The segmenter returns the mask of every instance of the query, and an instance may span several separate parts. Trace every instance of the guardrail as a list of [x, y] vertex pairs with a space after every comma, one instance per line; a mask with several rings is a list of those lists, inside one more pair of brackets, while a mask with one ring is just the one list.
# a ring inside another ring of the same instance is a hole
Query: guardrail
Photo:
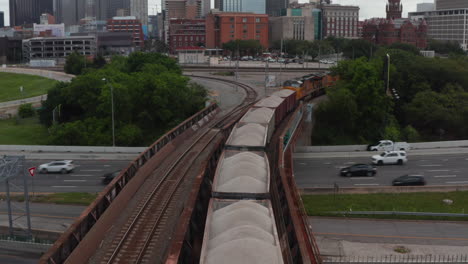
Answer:
[[[127, 184], [136, 174], [140, 168], [144, 165], [165, 146], [178, 136], [190, 128], [203, 125], [207, 121], [205, 118], [219, 109], [217, 104], [212, 104], [194, 115], [167, 133], [153, 144], [146, 151], [142, 153], [103, 190], [96, 199], [82, 214], [72, 225], [54, 244], [47, 253], [42, 256], [39, 263], [50, 263], [48, 264], [64, 263], [67, 258], [83, 239], [86, 235], [108, 208]], [[101, 231], [106, 233], [106, 230]]]
[[425, 216], [444, 217], [468, 217], [468, 214], [454, 213], [442, 213], [420, 212], [410, 212], [388, 211], [336, 211], [334, 212], [329, 212], [331, 213], [343, 215], [388, 215], [409, 216]]
[[[295, 117], [290, 119], [286, 127], [280, 136], [277, 148], [277, 166], [273, 172], [277, 175], [275, 181], [279, 181], [274, 185], [279, 187], [278, 193], [281, 199], [285, 199], [280, 203], [288, 208], [282, 208], [282, 213], [283, 217], [277, 217], [283, 221], [286, 226], [286, 230], [279, 228], [278, 230], [280, 238], [287, 235], [288, 243], [293, 263], [304, 263], [317, 264], [322, 262], [317, 243], [311, 233], [307, 219], [308, 218], [299, 192], [292, 173], [293, 169], [293, 162], [292, 158], [293, 148], [293, 143], [297, 141], [303, 119], [302, 110], [303, 105], [301, 104], [292, 115]], [[296, 119], [299, 115], [300, 119]], [[294, 128], [292, 132], [290, 128]]]
[[[367, 151], [367, 145], [342, 145], [338, 146], [301, 146], [296, 148], [296, 152], [300, 153], [321, 152], [346, 152], [363, 151]], [[458, 141], [448, 141], [428, 142], [414, 143], [410, 143], [410, 150], [427, 149], [447, 148], [468, 147], [468, 140], [462, 140]]]
[[375, 256], [353, 256], [331, 257], [325, 257], [324, 263], [344, 264], [355, 263], [367, 263], [392, 264], [399, 263], [403, 264], [410, 263], [435, 263], [439, 264], [458, 263], [456, 264], [464, 263], [468, 263], [468, 255], [410, 255], [397, 255]]

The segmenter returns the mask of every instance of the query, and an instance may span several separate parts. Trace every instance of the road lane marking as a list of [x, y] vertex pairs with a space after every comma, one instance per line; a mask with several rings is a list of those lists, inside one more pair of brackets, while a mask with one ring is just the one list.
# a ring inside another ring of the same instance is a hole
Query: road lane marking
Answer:
[[298, 163], [301, 165], [307, 165], [307, 163]]
[[468, 181], [455, 181], [451, 182], [447, 182], [445, 183], [452, 184], [468, 184]]
[[355, 164], [355, 162], [347, 162], [344, 164]]
[[90, 177], [95, 175], [85, 174], [75, 174], [70, 176], [77, 177]]
[[333, 163], [329, 162], [327, 162], [323, 164], [327, 165], [331, 165]]
[[449, 170], [426, 170], [429, 172], [447, 172], [451, 170]]
[[75, 188], [78, 186], [52, 186], [50, 187], [57, 188]]
[[437, 178], [453, 178], [457, 176], [458, 175], [438, 175], [433, 177]]
[[372, 180], [376, 178], [374, 177], [352, 177], [351, 180], [371, 180], [372, 178]]
[[64, 180], [64, 182], [86, 182], [86, 180]]
[[111, 165], [104, 165], [104, 167], [111, 167]]
[[356, 186], [378, 186], [381, 184], [353, 184]]
[[[30, 214], [31, 217], [39, 217], [46, 218], [63, 219], [71, 219], [73, 220], [78, 218], [78, 217], [60, 216], [49, 215], [39, 214]], [[12, 215], [18, 215], [22, 216], [25, 214], [23, 213], [12, 213]], [[1, 215], [6, 215], [9, 213], [7, 212], [0, 212]]]
[[427, 167], [438, 167], [443, 165], [437, 164], [429, 164], [427, 165], [420, 165], [418, 166]]
[[357, 234], [337, 233], [329, 233], [313, 232], [314, 235], [328, 235], [347, 236], [366, 237], [371, 237], [390, 238], [409, 239], [419, 239], [438, 240], [453, 240], [464, 241], [468, 241], [468, 238], [448, 238], [434, 237], [430, 237], [402, 236], [381, 235], [375, 235]]
[[79, 170], [82, 172], [100, 172], [104, 170], [102, 170]]
[[339, 169], [346, 168], [346, 166], [335, 166], [336, 169]]

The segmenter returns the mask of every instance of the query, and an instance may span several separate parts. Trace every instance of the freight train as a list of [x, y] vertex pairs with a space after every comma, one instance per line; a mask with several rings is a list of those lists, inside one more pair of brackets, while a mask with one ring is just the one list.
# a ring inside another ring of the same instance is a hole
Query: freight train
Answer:
[[212, 184], [212, 197], [209, 203], [208, 214], [206, 220], [200, 263], [204, 264], [213, 263], [251, 263], [280, 264], [284, 263], [270, 192], [271, 172], [266, 148], [276, 128], [287, 115], [296, 108], [298, 102], [295, 90], [281, 90], [261, 100], [248, 110], [232, 130], [226, 142], [225, 148], [219, 159]]
[[299, 100], [308, 97], [312, 98], [323, 94], [326, 88], [334, 86], [338, 80], [338, 77], [330, 74], [330, 72], [318, 72], [314, 73], [294, 79], [285, 81], [283, 85], [283, 89], [292, 90], [296, 92], [296, 99]]

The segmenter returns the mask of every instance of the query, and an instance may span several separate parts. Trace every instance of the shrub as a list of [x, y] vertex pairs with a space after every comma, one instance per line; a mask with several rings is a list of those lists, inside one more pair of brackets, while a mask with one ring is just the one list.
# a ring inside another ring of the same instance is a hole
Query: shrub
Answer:
[[27, 103], [29, 104], [24, 104], [20, 105], [19, 109], [18, 110], [18, 114], [21, 118], [25, 118], [34, 116], [35, 112], [35, 110], [33, 108], [31, 103]]

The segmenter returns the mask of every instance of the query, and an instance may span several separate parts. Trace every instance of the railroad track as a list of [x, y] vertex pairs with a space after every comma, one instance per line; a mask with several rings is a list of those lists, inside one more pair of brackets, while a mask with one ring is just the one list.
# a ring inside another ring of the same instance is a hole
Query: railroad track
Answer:
[[252, 104], [256, 102], [258, 94], [255, 89], [245, 84], [231, 80], [207, 76], [190, 75], [189, 77], [202, 79], [206, 79], [219, 82], [235, 85], [244, 90], [246, 94], [246, 96], [241, 104], [224, 116], [223, 122], [219, 122], [216, 127], [221, 128], [235, 120], [249, 108]]
[[196, 166], [195, 162], [204, 151], [221, 132], [221, 130], [227, 123], [237, 118], [256, 101], [257, 94], [254, 89], [249, 86], [244, 84], [222, 79], [208, 77], [205, 79], [211, 79], [222, 82], [235, 84], [246, 91], [247, 95], [242, 104], [237, 107], [227, 114], [221, 119], [208, 126], [165, 171], [162, 176], [149, 182], [145, 183], [153, 186], [150, 192], [146, 193], [134, 209], [122, 229], [119, 230], [111, 245], [104, 254], [99, 263], [105, 264], [118, 263], [154, 263], [156, 259], [152, 259], [153, 252], [164, 251], [167, 243], [167, 236], [163, 235], [165, 229], [171, 220], [171, 216], [176, 215], [178, 211], [178, 207], [175, 201], [179, 202], [183, 200], [185, 194], [181, 186], [192, 168]]

